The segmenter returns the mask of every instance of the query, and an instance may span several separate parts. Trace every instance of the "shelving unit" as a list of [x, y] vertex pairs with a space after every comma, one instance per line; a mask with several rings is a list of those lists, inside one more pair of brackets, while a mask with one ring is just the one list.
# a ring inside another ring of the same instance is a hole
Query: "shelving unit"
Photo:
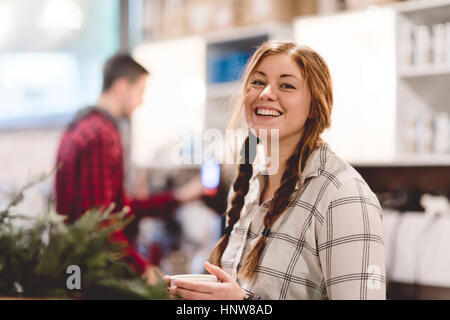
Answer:
[[[429, 28], [434, 24], [450, 22], [450, 0], [417, 0], [376, 7], [366, 10], [341, 13], [323, 17], [299, 18], [295, 23], [295, 35], [296, 41], [310, 46], [323, 55], [329, 64], [334, 82], [335, 103], [333, 113], [333, 126], [326, 136], [338, 153], [355, 165], [418, 166], [450, 166], [450, 140], [446, 151], [434, 151], [432, 124], [427, 127], [432, 129], [420, 137], [416, 121], [424, 121], [426, 127], [429, 118], [439, 112], [450, 114], [450, 61], [417, 65], [405, 64], [405, 50], [409, 50], [411, 62], [413, 61], [411, 47], [403, 43], [404, 38], [403, 29], [423, 24]], [[361, 119], [360, 124], [348, 119]], [[419, 139], [424, 139], [425, 143], [421, 144]]]
[[[394, 6], [397, 14], [396, 29], [397, 45], [396, 49], [397, 69], [397, 132], [396, 136], [397, 152], [397, 158], [408, 162], [435, 165], [450, 165], [450, 137], [448, 131], [446, 139], [446, 150], [437, 153], [434, 145], [436, 132], [431, 119], [439, 112], [446, 112], [450, 116], [450, 65], [450, 61], [434, 61], [432, 42], [428, 50], [429, 56], [428, 61], [422, 62], [417, 57], [419, 47], [414, 48], [414, 43], [408, 43], [409, 38], [405, 38], [405, 32], [420, 25], [425, 26], [432, 37], [431, 29], [433, 25], [450, 22], [450, 0], [437, 0], [433, 1], [421, 0], [405, 2]], [[423, 133], [419, 130], [422, 125], [425, 129]], [[450, 124], [450, 119], [447, 119], [447, 128]], [[450, 56], [449, 51], [446, 56]], [[445, 42], [443, 46], [445, 51]]]
[[450, 65], [446, 64], [439, 65], [433, 65], [417, 67], [399, 67], [398, 74], [399, 79], [410, 79], [430, 77], [439, 76], [446, 76], [450, 77]]
[[415, 156], [399, 156], [392, 160], [374, 162], [370, 161], [355, 161], [351, 164], [358, 167], [425, 167], [444, 166], [448, 166], [450, 162], [450, 156], [448, 155], [439, 156], [429, 155], [417, 155]]
[[415, 20], [418, 21], [427, 22], [429, 16], [432, 16], [442, 18], [448, 17], [447, 12], [441, 9], [449, 4], [449, 0], [413, 0], [400, 3], [392, 4], [393, 8], [400, 13], [415, 16]]

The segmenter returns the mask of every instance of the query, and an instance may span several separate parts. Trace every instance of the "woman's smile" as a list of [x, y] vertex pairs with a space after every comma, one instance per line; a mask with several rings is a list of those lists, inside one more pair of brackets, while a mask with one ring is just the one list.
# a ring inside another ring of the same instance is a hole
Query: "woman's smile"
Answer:
[[282, 116], [283, 112], [278, 108], [263, 106], [258, 106], [254, 108], [254, 113], [256, 117], [256, 119], [265, 121], [266, 120], [270, 120], [278, 118]]

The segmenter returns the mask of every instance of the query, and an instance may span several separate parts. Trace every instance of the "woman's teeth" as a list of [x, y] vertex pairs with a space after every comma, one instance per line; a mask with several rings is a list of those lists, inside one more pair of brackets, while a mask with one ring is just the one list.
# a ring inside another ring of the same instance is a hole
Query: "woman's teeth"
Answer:
[[267, 116], [278, 117], [282, 115], [280, 112], [272, 109], [258, 108], [256, 108], [255, 113], [258, 115]]

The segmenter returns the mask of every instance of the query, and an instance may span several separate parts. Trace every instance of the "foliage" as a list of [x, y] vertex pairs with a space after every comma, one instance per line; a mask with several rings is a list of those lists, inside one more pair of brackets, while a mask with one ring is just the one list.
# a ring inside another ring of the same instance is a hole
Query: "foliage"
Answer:
[[[34, 221], [31, 228], [19, 228], [13, 224], [15, 219], [31, 219], [11, 213], [11, 209], [23, 199], [24, 188], [11, 202], [4, 211], [0, 211], [0, 296], [52, 297], [61, 298], [104, 299], [164, 299], [168, 298], [162, 278], [156, 286], [149, 286], [144, 278], [137, 274], [123, 259], [124, 244], [110, 241], [111, 234], [127, 225], [131, 220], [127, 215], [126, 209], [119, 213], [112, 213], [114, 206], [107, 208], [96, 208], [89, 211], [73, 224], [67, 226], [64, 222], [65, 217], [58, 214], [52, 209], [42, 215]], [[69, 265], [78, 265], [81, 270], [81, 290], [68, 290], [66, 283], [69, 276], [66, 272]]]

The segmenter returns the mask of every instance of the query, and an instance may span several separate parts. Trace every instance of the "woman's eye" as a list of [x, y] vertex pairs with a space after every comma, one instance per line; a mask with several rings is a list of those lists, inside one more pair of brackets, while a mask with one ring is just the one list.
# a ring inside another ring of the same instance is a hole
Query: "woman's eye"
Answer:
[[253, 80], [251, 83], [252, 85], [261, 86], [265, 85], [265, 83], [263, 81], [259, 80]]
[[287, 83], [283, 83], [282, 85], [281, 83], [281, 88], [290, 89], [297, 89], [292, 85]]

